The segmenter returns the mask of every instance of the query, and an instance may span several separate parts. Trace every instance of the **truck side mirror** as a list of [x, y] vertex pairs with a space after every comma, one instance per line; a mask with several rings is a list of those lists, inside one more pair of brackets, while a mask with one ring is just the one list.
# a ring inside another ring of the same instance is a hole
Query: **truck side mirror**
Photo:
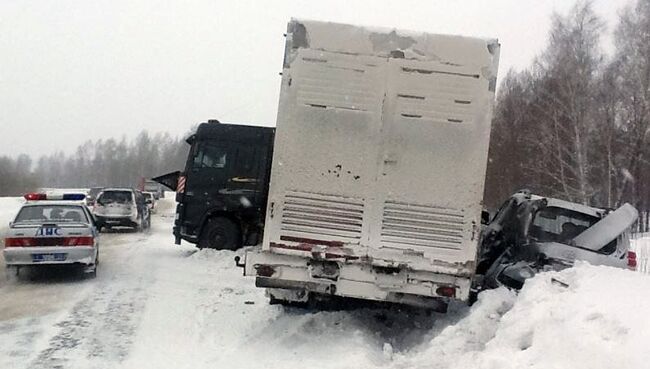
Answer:
[[490, 220], [490, 215], [489, 211], [483, 210], [481, 213], [481, 224], [485, 225], [489, 224]]

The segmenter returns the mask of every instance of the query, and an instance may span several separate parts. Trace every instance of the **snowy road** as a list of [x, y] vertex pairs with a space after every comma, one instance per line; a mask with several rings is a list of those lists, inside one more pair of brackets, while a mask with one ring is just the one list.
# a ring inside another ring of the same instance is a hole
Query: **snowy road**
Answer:
[[[1, 300], [0, 305], [0, 341], [9, 343], [0, 346], [0, 367], [20, 368], [87, 367], [89, 362], [96, 366], [111, 366], [126, 359], [131, 349], [132, 341], [148, 299], [148, 289], [152, 284], [160, 266], [155, 259], [156, 255], [146, 254], [169, 237], [159, 237], [157, 233], [165, 234], [168, 229], [166, 222], [159, 222], [151, 234], [125, 233], [103, 234], [100, 247], [100, 265], [97, 279], [87, 279], [73, 270], [63, 269], [23, 271], [22, 277], [16, 281], [7, 281], [5, 277], [0, 283]], [[169, 251], [180, 252], [169, 247]]]
[[[24, 273], [21, 279], [8, 281], [4, 272], [0, 285], [0, 351], [0, 368], [116, 368], [252, 367], [262, 360], [265, 367], [286, 367], [289, 358], [310, 366], [329, 367], [384, 366], [389, 359], [392, 348], [407, 349], [422, 341], [431, 331], [433, 319], [424, 315], [413, 317], [381, 310], [309, 313], [302, 310], [269, 306], [262, 290], [254, 288], [253, 281], [242, 277], [241, 269], [234, 268], [234, 252], [206, 250], [199, 252], [192, 246], [175, 246], [170, 232], [173, 213], [155, 216], [151, 233], [105, 233], [101, 235], [100, 260], [97, 279], [91, 280], [62, 269]], [[174, 204], [159, 204], [171, 210]]]
[[[206, 250], [196, 252], [195, 247], [173, 245], [171, 230], [173, 204], [162, 202], [150, 233], [103, 233], [98, 277], [93, 281], [58, 270], [28, 275], [17, 281], [0, 280], [0, 368], [366, 368], [514, 368], [527, 367], [550, 368], [643, 368], [650, 360], [650, 353], [644, 346], [650, 339], [650, 295], [650, 276], [622, 270], [584, 265], [559, 273], [542, 274], [530, 281], [518, 296], [504, 289], [486, 292], [471, 309], [462, 305], [454, 305], [447, 315], [408, 314], [378, 309], [365, 309], [331, 312], [311, 312], [268, 305], [263, 293], [233, 265], [234, 252]], [[20, 205], [14, 200], [0, 199], [0, 224], [6, 224], [5, 218]], [[551, 282], [553, 277], [570, 284], [567, 289]]]

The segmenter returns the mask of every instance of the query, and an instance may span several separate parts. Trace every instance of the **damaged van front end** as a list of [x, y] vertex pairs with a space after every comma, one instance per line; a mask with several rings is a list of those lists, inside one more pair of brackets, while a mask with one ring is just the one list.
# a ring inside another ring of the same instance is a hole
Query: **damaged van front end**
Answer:
[[521, 192], [512, 196], [502, 207], [492, 221], [485, 229], [482, 235], [475, 291], [502, 286], [520, 290], [526, 280], [541, 271], [564, 269], [573, 266], [576, 261], [583, 261], [591, 264], [633, 269], [636, 265], [635, 254], [630, 251], [630, 228], [639, 216], [637, 210], [629, 204], [625, 204], [614, 211], [596, 208], [552, 198], [545, 198], [525, 192]]

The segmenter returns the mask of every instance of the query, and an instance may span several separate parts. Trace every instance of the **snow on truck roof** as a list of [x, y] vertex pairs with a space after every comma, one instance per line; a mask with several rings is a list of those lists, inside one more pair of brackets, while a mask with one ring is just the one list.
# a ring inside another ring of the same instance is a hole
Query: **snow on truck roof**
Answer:
[[400, 51], [404, 54], [399, 56], [406, 59], [421, 60], [436, 60], [451, 66], [482, 66], [489, 67], [481, 72], [496, 76], [497, 67], [493, 61], [498, 54], [500, 46], [497, 39], [492, 38], [485, 39], [453, 35], [431, 34], [427, 33], [386, 28], [357, 26], [344, 24], [297, 19], [293, 19], [289, 22], [287, 31], [288, 37], [287, 42], [291, 44], [293, 48], [307, 48], [326, 51], [388, 57], [396, 57], [395, 52]]

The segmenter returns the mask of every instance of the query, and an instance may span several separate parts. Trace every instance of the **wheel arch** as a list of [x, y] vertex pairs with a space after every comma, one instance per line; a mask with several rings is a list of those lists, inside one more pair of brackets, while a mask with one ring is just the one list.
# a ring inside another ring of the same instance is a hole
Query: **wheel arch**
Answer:
[[215, 209], [211, 209], [206, 212], [201, 220], [198, 232], [196, 233], [199, 239], [200, 239], [203, 234], [205, 227], [211, 218], [212, 219], [222, 217], [230, 220], [239, 228], [240, 232], [243, 232], [242, 222], [240, 218], [236, 216], [235, 212], [216, 208]]

